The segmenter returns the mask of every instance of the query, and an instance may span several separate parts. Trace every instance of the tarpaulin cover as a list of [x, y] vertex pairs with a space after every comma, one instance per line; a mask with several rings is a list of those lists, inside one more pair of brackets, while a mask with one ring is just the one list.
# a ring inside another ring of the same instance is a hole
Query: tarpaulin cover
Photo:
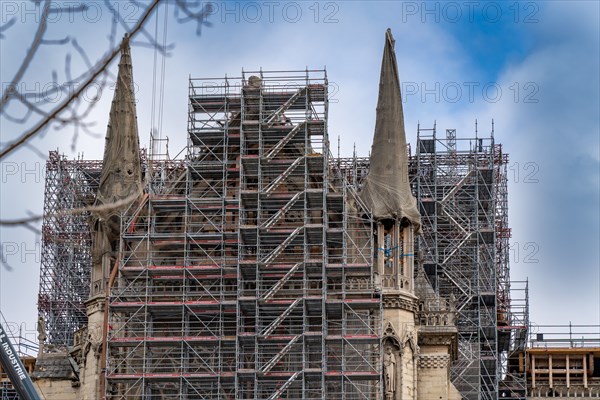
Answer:
[[109, 122], [106, 137], [104, 154], [99, 186], [95, 201], [95, 206], [107, 206], [106, 209], [96, 209], [92, 214], [92, 259], [93, 265], [102, 266], [102, 257], [115, 249], [113, 244], [120, 235], [120, 212], [125, 209], [141, 194], [142, 184], [142, 177], [136, 110], [133, 86], [133, 79], [129, 41], [127, 35], [123, 41], [114, 96], [110, 111]]
[[[115, 92], [110, 112], [109, 123], [106, 136], [104, 155], [99, 187], [96, 199], [96, 205], [108, 205], [134, 196], [141, 189], [141, 168], [136, 109], [133, 88], [133, 77], [128, 36], [123, 41]], [[118, 214], [126, 205], [105, 214]]]
[[411, 192], [408, 176], [408, 158], [401, 96], [396, 57], [394, 51], [394, 40], [389, 28], [386, 33], [385, 44], [382, 63], [374, 135], [370, 159], [370, 168], [361, 192], [360, 196], [365, 204], [371, 211], [375, 220], [407, 218], [414, 226], [416, 232], [420, 232], [421, 222], [415, 199]]

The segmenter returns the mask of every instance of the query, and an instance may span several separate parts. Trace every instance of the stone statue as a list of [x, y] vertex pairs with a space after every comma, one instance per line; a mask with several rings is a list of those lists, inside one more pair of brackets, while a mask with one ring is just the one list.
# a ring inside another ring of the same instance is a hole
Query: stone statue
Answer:
[[39, 318], [38, 316], [38, 323], [37, 327], [38, 333], [38, 340], [40, 344], [45, 342], [47, 338], [45, 323], [45, 322], [44, 318], [40, 316]]
[[37, 330], [38, 332], [39, 354], [41, 355], [45, 350], [47, 336], [44, 317], [40, 316], [38, 318]]
[[396, 384], [396, 359], [391, 346], [387, 346], [385, 351], [384, 358], [384, 372], [385, 394], [385, 400], [395, 400]]

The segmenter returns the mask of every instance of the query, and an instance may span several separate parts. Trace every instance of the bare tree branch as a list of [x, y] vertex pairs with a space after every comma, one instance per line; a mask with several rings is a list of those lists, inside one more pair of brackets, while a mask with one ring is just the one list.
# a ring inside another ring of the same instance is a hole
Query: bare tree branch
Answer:
[[68, 36], [62, 39], [42, 39], [40, 42], [40, 44], [45, 45], [62, 45], [66, 44], [70, 41], [70, 37]]
[[[203, 26], [210, 27], [213, 25], [208, 21], [208, 17], [212, 11], [212, 4], [208, 3], [202, 7], [200, 11], [196, 12], [191, 11], [190, 4], [184, 1], [180, 0], [176, 0], [177, 7], [176, 10], [176, 17], [178, 22], [187, 22], [194, 19], [197, 23], [196, 33], [198, 36], [201, 34], [201, 30]], [[182, 18], [178, 18], [177, 14], [177, 10], [181, 10], [185, 16]]]
[[[43, 5], [39, 23], [30, 47], [10, 82], [4, 86], [0, 104], [0, 116], [10, 122], [28, 127], [12, 141], [0, 142], [0, 161], [20, 148], [24, 147], [34, 152], [38, 157], [45, 158], [44, 154], [30, 143], [32, 138], [44, 136], [51, 127], [55, 132], [73, 126], [73, 134], [71, 147], [74, 151], [79, 135], [84, 134], [97, 137], [102, 135], [91, 130], [97, 125], [95, 121], [88, 120], [101, 92], [113, 77], [109, 67], [122, 50], [116, 34], [120, 25], [129, 35], [131, 44], [143, 47], [149, 47], [166, 57], [175, 45], [166, 43], [166, 33], [159, 44], [158, 31], [151, 35], [144, 27], [162, 0], [153, 0], [148, 6], [135, 0], [130, 0], [132, 4], [140, 7], [144, 11], [131, 27], [121, 16], [119, 10], [114, 8], [115, 3], [105, 0], [106, 6], [112, 15], [107, 50], [94, 64], [84, 49], [75, 38], [68, 35], [61, 39], [47, 39], [49, 15], [60, 11], [51, 0], [33, 0], [37, 7]], [[73, 46], [73, 50], [65, 55], [63, 83], [59, 83], [59, 75], [55, 69], [51, 70], [51, 84], [33, 92], [25, 89], [23, 79], [32, 63], [41, 46], [69, 46]], [[23, 227], [36, 233], [41, 233], [35, 226], [46, 216], [77, 214], [85, 212], [100, 212], [115, 209], [132, 202], [143, 193], [140, 192], [115, 203], [60, 211], [44, 215], [30, 215], [26, 217], [13, 219], [0, 219], [0, 227]], [[199, 2], [193, 3], [180, 0], [176, 0], [174, 9], [175, 19], [181, 23], [192, 21], [197, 22], [196, 33], [200, 35], [202, 27], [211, 26], [207, 19], [212, 11], [212, 4]], [[72, 63], [74, 54], [79, 57], [85, 66], [85, 70], [72, 76]], [[13, 18], [0, 27], [0, 39], [5, 38], [5, 34], [18, 20]], [[99, 85], [98, 94], [92, 99], [84, 98], [85, 91], [93, 84]], [[0, 265], [10, 270], [12, 267], [6, 263], [6, 258], [1, 254]], [[69, 8], [69, 12], [80, 10], [87, 10], [88, 6], [84, 4], [74, 8]], [[165, 6], [165, 31], [169, 8]], [[63, 101], [55, 102], [63, 95], [67, 95]], [[145, 182], [143, 187], [147, 187], [149, 182]], [[28, 122], [34, 118], [39, 120]], [[134, 37], [139, 38], [134, 42]]]
[[17, 83], [20, 82], [31, 61], [40, 45], [47, 26], [47, 18], [49, 9], [51, 4], [51, 0], [46, 0], [45, 2], [40, 24], [39, 25], [31, 47], [27, 53], [19, 69], [9, 84], [0, 101], [0, 110], [2, 110], [10, 97], [11, 91], [15, 88]]
[[0, 39], [4, 39], [5, 38], [3, 32], [7, 31], [10, 27], [16, 23], [16, 18], [14, 17], [1, 26], [0, 27]]
[[[55, 109], [45, 118], [39, 122], [31, 129], [0, 151], [0, 160], [4, 158], [16, 149], [20, 147], [23, 143], [36, 135], [48, 124], [57, 118], [61, 112], [65, 110], [71, 103], [80, 97], [83, 92], [108, 66], [116, 57], [120, 52], [120, 47], [114, 49], [97, 65], [89, 78], [67, 99], [59, 106]], [[128, 34], [132, 37], [140, 31], [146, 21], [161, 0], [154, 0], [152, 4], [147, 8], [143, 16], [137, 22], [135, 26]]]
[[140, 197], [144, 194], [143, 190], [144, 184], [135, 193], [123, 199], [111, 203], [94, 206], [89, 206], [73, 209], [63, 210], [53, 213], [47, 213], [44, 215], [34, 215], [27, 217], [9, 220], [0, 219], [0, 225], [8, 227], [19, 227], [28, 224], [41, 221], [45, 217], [53, 217], [77, 214], [85, 212], [95, 213], [115, 210], [116, 209], [128, 205]]

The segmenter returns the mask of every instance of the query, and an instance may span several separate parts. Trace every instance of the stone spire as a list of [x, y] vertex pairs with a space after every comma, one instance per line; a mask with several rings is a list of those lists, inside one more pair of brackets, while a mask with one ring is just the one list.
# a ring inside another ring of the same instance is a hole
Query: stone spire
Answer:
[[132, 68], [129, 41], [127, 34], [123, 40], [121, 47], [121, 53], [114, 95], [109, 116], [109, 121], [105, 141], [105, 147], [98, 191], [96, 197], [94, 207], [106, 206], [106, 210], [102, 208], [92, 211], [92, 285], [90, 296], [100, 295], [104, 293], [106, 282], [116, 256], [117, 244], [120, 234], [120, 214], [126, 208], [141, 194], [142, 182], [142, 176], [135, 101], [134, 97]]
[[83, 339], [80, 370], [81, 387], [78, 398], [85, 400], [102, 398], [105, 391], [106, 349], [105, 345], [108, 328], [107, 317], [107, 296], [110, 292], [112, 272], [116, 272], [119, 258], [119, 240], [121, 232], [121, 213], [142, 195], [142, 175], [135, 101], [133, 89], [133, 77], [128, 34], [121, 43], [121, 56], [105, 141], [103, 163], [91, 221], [92, 250], [90, 298], [85, 302], [88, 319], [87, 338]]
[[[140, 152], [134, 91], [131, 59], [129, 43], [129, 38], [126, 34], [123, 40], [117, 78], [114, 95], [109, 116], [109, 122], [106, 135], [104, 155], [99, 187], [96, 199], [96, 205], [107, 205], [117, 203], [133, 197], [141, 190], [141, 175]], [[134, 199], [124, 204], [98, 213], [99, 218], [113, 221], [123, 208], [127, 207]], [[111, 224], [111, 230], [119, 229]]]
[[414, 226], [416, 232], [420, 231], [420, 216], [416, 204], [416, 200], [412, 194], [408, 178], [408, 160], [400, 86], [396, 57], [394, 51], [394, 40], [389, 28], [386, 33], [381, 70], [374, 137], [371, 151], [369, 172], [361, 192], [360, 197], [371, 210], [376, 220], [397, 219], [407, 218]]

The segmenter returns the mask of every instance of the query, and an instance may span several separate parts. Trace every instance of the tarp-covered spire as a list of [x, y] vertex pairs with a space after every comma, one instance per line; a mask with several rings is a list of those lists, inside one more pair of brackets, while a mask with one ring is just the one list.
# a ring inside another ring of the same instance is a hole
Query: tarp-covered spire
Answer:
[[132, 203], [141, 191], [142, 183], [142, 178], [139, 143], [131, 58], [128, 34], [123, 39], [114, 95], [110, 111], [100, 181], [95, 203], [96, 206], [107, 206], [107, 209], [102, 209], [94, 212], [96, 230], [101, 230], [109, 241], [119, 234], [120, 226], [120, 212]]
[[370, 168], [360, 195], [366, 206], [370, 208], [376, 220], [407, 218], [414, 225], [416, 232], [420, 231], [420, 216], [416, 204], [416, 200], [412, 194], [408, 178], [408, 158], [401, 96], [396, 57], [394, 51], [394, 40], [389, 28], [386, 33], [379, 88], [375, 128], [370, 160]]
[[[133, 80], [131, 57], [129, 43], [129, 38], [126, 34], [123, 40], [115, 90], [109, 117], [109, 122], [106, 135], [103, 162], [99, 187], [96, 200], [96, 206], [101, 204], [108, 205], [133, 197], [141, 189], [141, 174], [140, 153]], [[124, 207], [122, 206], [104, 215], [116, 214]]]

